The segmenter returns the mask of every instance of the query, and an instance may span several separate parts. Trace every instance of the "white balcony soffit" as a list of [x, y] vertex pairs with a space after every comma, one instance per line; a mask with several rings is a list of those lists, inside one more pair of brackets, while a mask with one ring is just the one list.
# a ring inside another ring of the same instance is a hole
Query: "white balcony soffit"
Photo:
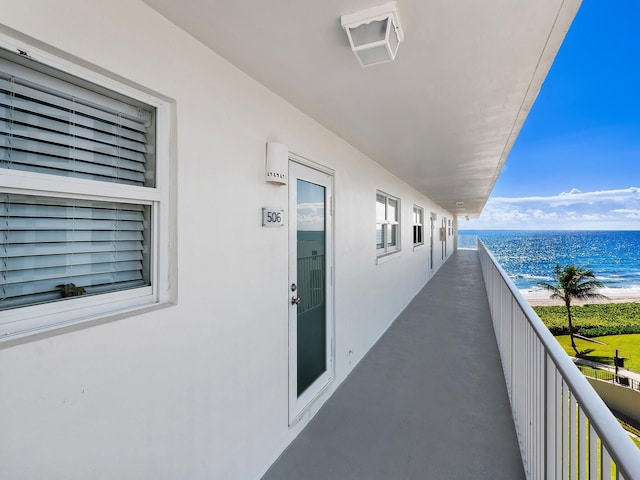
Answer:
[[355, 146], [360, 150], [451, 212], [474, 217], [480, 213], [580, 4], [580, 0], [538, 0], [534, 1], [494, 0], [483, 1], [397, 0], [397, 7], [405, 37], [395, 61], [363, 69], [355, 59], [340, 21], [340, 16], [385, 3], [385, 0], [260, 1], [244, 0], [144, 0], [147, 4], [271, 90]]

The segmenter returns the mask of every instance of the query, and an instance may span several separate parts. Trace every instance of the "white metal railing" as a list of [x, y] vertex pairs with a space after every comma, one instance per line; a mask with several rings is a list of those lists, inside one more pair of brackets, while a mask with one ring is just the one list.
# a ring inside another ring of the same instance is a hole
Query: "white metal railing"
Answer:
[[482, 242], [478, 239], [478, 251], [513, 414], [527, 477], [531, 479], [599, 479], [640, 479], [640, 450], [631, 440], [601, 399], [541, 321]]
[[297, 313], [301, 314], [313, 309], [325, 303], [324, 293], [325, 273], [325, 254], [320, 255], [314, 255], [297, 259], [297, 269], [298, 287], [297, 296], [302, 300], [298, 305]]
[[587, 365], [583, 365], [576, 361], [576, 365], [583, 375], [591, 377], [606, 382], [610, 382], [619, 386], [629, 388], [633, 390], [640, 390], [640, 381], [637, 380], [624, 375], [616, 374], [614, 369], [596, 369], [592, 368]]

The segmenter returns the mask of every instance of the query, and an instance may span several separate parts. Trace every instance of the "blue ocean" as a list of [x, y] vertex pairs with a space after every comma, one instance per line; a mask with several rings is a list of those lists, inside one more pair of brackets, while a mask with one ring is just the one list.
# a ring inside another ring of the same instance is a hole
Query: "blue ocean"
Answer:
[[604, 285], [604, 294], [627, 294], [631, 296], [640, 296], [640, 231], [480, 231], [460, 230], [459, 235], [459, 248], [475, 248], [477, 236], [481, 239], [516, 285], [524, 294], [537, 292], [536, 283], [540, 281], [553, 282], [553, 269], [556, 264], [573, 264], [589, 268]]

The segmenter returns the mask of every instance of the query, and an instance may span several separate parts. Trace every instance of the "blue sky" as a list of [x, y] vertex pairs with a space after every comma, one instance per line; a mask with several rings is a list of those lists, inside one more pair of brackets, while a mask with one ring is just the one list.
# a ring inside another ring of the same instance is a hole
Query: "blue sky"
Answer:
[[547, 229], [640, 230], [640, 0], [584, 0], [504, 167], [480, 219], [460, 222], [460, 229]]

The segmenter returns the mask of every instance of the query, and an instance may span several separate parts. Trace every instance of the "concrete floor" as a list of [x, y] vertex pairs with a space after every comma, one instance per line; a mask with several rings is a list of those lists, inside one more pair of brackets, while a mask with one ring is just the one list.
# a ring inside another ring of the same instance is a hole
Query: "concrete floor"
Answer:
[[483, 283], [477, 251], [461, 250], [453, 255], [398, 318], [323, 407], [316, 416], [265, 474], [263, 480], [384, 480], [461, 479], [514, 480], [525, 478]]

